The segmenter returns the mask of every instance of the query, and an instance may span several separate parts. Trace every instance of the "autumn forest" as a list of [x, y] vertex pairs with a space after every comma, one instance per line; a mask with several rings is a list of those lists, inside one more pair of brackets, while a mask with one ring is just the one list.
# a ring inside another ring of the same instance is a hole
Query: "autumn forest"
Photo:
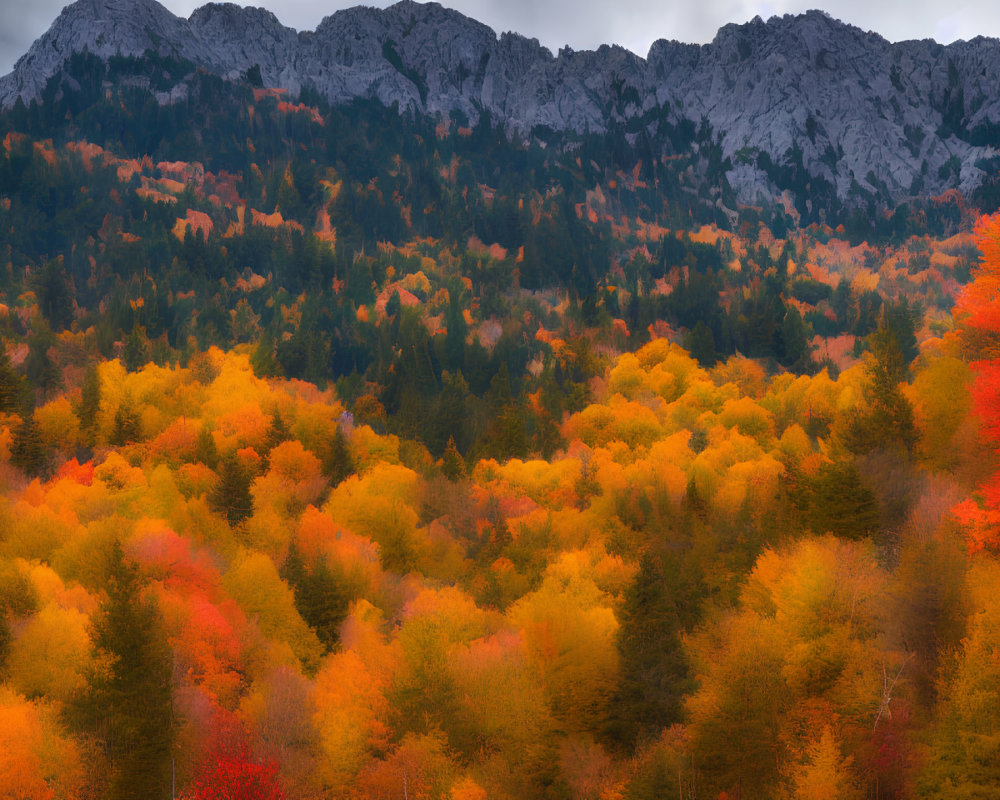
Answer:
[[[263, 89], [253, 71], [232, 82], [151, 53], [144, 58], [73, 56], [36, 101], [0, 113], [0, 794], [18, 800], [400, 800], [740, 798], [876, 800], [995, 797], [1000, 780], [1000, 231], [994, 193], [944, 195], [899, 205], [843, 204], [831, 193], [800, 203], [805, 176], [793, 147], [772, 176], [787, 192], [766, 206], [740, 206], [725, 179], [719, 141], [693, 121], [662, 127], [660, 137], [507, 131], [489, 119], [430, 119], [365, 102], [334, 108], [316, 94]], [[185, 99], [162, 105], [154, 93], [181, 82]]]

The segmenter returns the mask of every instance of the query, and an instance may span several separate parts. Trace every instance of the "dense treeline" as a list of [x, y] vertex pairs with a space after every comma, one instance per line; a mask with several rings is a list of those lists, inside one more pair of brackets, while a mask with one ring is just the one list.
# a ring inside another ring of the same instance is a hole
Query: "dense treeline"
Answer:
[[[131, 370], [151, 359], [162, 365], [206, 349], [254, 342], [257, 373], [337, 384], [343, 397], [375, 396], [391, 431], [421, 438], [436, 456], [443, 453], [452, 407], [469, 405], [469, 429], [454, 432], [461, 454], [523, 455], [522, 445], [499, 451], [485, 419], [508, 390], [514, 407], [525, 409], [529, 394], [547, 385], [545, 408], [554, 420], [600, 369], [576, 341], [585, 328], [594, 342], [635, 349], [665, 322], [707, 367], [737, 352], [804, 372], [824, 364], [811, 339], [849, 334], [862, 342], [883, 316], [920, 323], [918, 300], [947, 308], [950, 293], [934, 290], [933, 269], [961, 277], [972, 256], [942, 268], [912, 246], [908, 270], [919, 282], [878, 292], [842, 277], [839, 284], [817, 281], [803, 271], [828, 233], [775, 241], [756, 209], [743, 210], [738, 234], [697, 240], [676, 231], [711, 222], [730, 223], [715, 206], [681, 189], [691, 158], [665, 159], [650, 176], [637, 150], [596, 137], [573, 147], [510, 140], [485, 117], [471, 130], [406, 116], [370, 103], [331, 109], [306, 91], [298, 104], [247, 83], [227, 84], [186, 64], [154, 58], [101, 60], [80, 55], [48, 87], [42, 102], [0, 114], [8, 134], [0, 151], [0, 250], [7, 255], [0, 285], [6, 304], [24, 311], [8, 317], [2, 335], [32, 346], [24, 371], [42, 396], [59, 385], [51, 359], [51, 334], [92, 329], [102, 357], [120, 355]], [[552, 330], [576, 352], [554, 360], [542, 340]], [[961, 222], [962, 206], [953, 198], [933, 207]], [[477, 336], [477, 327], [503, 319], [499, 338]], [[552, 437], [529, 421], [514, 438]], [[549, 359], [540, 377], [524, 382], [525, 366]], [[425, 322], [431, 305], [441, 312], [443, 336]], [[161, 105], [155, 92], [183, 88], [177, 101]], [[391, 298], [394, 287], [406, 301], [420, 301], [419, 313]], [[868, 255], [889, 261], [891, 247]], [[397, 277], [418, 276], [415, 283], [397, 286]]]
[[254, 376], [249, 353], [208, 350], [184, 368], [147, 365], [130, 373], [118, 359], [99, 363], [79, 395], [57, 395], [24, 418], [9, 413], [0, 424], [6, 496], [0, 505], [5, 736], [0, 776], [25, 796], [166, 797], [171, 756], [185, 797], [219, 797], [227, 781], [258, 780], [273, 796], [656, 797], [677, 789], [698, 795], [811, 796], [809, 787], [839, 785], [844, 796], [946, 796], [954, 781], [984, 781], [938, 739], [972, 734], [960, 713], [965, 677], [986, 645], [970, 638], [990, 597], [992, 555], [969, 551], [950, 507], [988, 474], [987, 450], [978, 443], [966, 362], [955, 338], [926, 342], [909, 377], [891, 329], [882, 325], [865, 360], [838, 376], [768, 376], [756, 362], [737, 356], [707, 371], [678, 346], [660, 338], [608, 365], [597, 397], [556, 425], [560, 443], [549, 459], [463, 460], [451, 440], [440, 459], [412, 440], [378, 433], [347, 411], [331, 390]]

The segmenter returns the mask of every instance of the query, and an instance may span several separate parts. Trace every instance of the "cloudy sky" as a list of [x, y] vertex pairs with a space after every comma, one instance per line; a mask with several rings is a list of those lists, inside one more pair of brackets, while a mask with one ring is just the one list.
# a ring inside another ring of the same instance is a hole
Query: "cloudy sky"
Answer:
[[[867, 30], [873, 30], [893, 41], [930, 37], [942, 43], [984, 35], [1000, 37], [1000, 17], [989, 0], [747, 0], [516, 0], [446, 0], [442, 2], [501, 31], [511, 30], [537, 38], [554, 52], [567, 43], [575, 49], [593, 48], [603, 43], [617, 43], [645, 57], [651, 43], [658, 38], [700, 43], [710, 42], [718, 28], [729, 22], [743, 23], [758, 15], [765, 18], [819, 7], [838, 18]], [[0, 0], [0, 76], [9, 72], [15, 61], [53, 21], [67, 0]], [[252, 0], [252, 4], [269, 6], [284, 24], [299, 30], [311, 30], [329, 13], [360, 2], [385, 7], [387, 0]], [[160, 0], [176, 14], [186, 16], [206, 0]]]

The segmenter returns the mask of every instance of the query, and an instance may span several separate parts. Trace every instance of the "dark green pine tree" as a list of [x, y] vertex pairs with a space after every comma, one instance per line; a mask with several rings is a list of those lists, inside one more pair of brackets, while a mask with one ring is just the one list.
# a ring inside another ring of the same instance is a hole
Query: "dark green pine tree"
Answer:
[[24, 363], [25, 375], [32, 386], [36, 387], [46, 394], [58, 389], [62, 382], [61, 372], [50, 353], [57, 341], [52, 331], [43, 325], [33, 334], [27, 340], [29, 351]]
[[909, 370], [895, 333], [888, 326], [882, 326], [868, 338], [872, 355], [866, 366], [866, 380], [863, 390], [863, 401], [847, 428], [844, 439], [848, 448], [857, 455], [879, 450], [889, 450], [906, 455], [911, 454], [917, 440], [912, 406], [898, 386], [907, 379]]
[[211, 469], [217, 469], [219, 462], [219, 457], [214, 438], [210, 430], [206, 427], [202, 427], [197, 436], [195, 447], [195, 459]]
[[96, 366], [92, 365], [86, 369], [81, 389], [81, 399], [77, 411], [81, 424], [81, 428], [85, 435], [88, 444], [93, 445], [96, 433], [97, 423], [97, 416], [99, 411], [101, 391], [99, 374]]
[[462, 312], [461, 302], [462, 286], [456, 279], [449, 288], [449, 305], [445, 319], [446, 332], [444, 350], [445, 368], [451, 371], [460, 370], [464, 364], [468, 327]]
[[63, 266], [63, 259], [59, 257], [48, 261], [35, 277], [31, 284], [37, 295], [40, 311], [55, 332], [69, 328], [73, 322], [74, 302], [74, 289], [72, 281]]
[[437, 456], [444, 454], [449, 438], [453, 438], [457, 449], [461, 452], [468, 450], [472, 443], [472, 431], [469, 412], [470, 400], [469, 386], [461, 371], [444, 376], [442, 389], [432, 406], [432, 412], [424, 427], [423, 438], [430, 451]]
[[621, 656], [622, 672], [613, 713], [608, 723], [608, 735], [627, 751], [638, 741], [651, 739], [671, 724], [681, 720], [683, 696], [693, 688], [688, 665], [680, 635], [686, 626], [694, 622], [694, 602], [684, 602], [694, 594], [694, 586], [684, 585], [690, 573], [676, 563], [664, 564], [664, 557], [643, 554], [634, 583], [626, 590], [617, 644]]
[[10, 363], [2, 342], [0, 342], [0, 413], [16, 413], [22, 409], [26, 400], [27, 392], [23, 381]]
[[782, 323], [782, 339], [783, 353], [780, 363], [796, 372], [808, 372], [810, 364], [812, 347], [809, 341], [809, 330], [798, 309], [793, 306], [789, 306]]
[[355, 466], [349, 450], [346, 438], [339, 426], [330, 441], [322, 462], [323, 473], [330, 478], [331, 483], [335, 486], [355, 472]]
[[251, 366], [256, 377], [271, 377], [281, 375], [281, 368], [275, 356], [275, 346], [274, 339], [270, 331], [265, 330], [253, 350], [250, 357]]
[[26, 416], [15, 432], [11, 446], [11, 463], [29, 476], [38, 476], [45, 468], [47, 459], [41, 436], [32, 413]]
[[876, 534], [879, 528], [880, 517], [877, 499], [872, 490], [868, 487], [854, 463], [850, 461], [840, 461], [824, 465], [813, 480], [809, 497], [808, 524], [814, 533], [821, 534], [829, 532], [842, 538], [857, 539]]
[[293, 538], [280, 574], [293, 590], [295, 606], [304, 620], [315, 632], [328, 651], [333, 650], [339, 642], [339, 630], [348, 613], [350, 603], [354, 598], [335, 574], [324, 557], [320, 557], [311, 567], [305, 563]]
[[110, 551], [108, 565], [107, 598], [93, 620], [92, 641], [108, 667], [96, 673], [82, 702], [83, 719], [103, 744], [112, 769], [108, 798], [112, 800], [165, 800], [170, 797], [172, 726], [172, 656], [158, 611], [152, 599], [143, 597], [137, 569], [126, 560], [120, 544], [116, 541]]
[[120, 403], [114, 418], [114, 426], [111, 436], [111, 444], [118, 446], [124, 446], [138, 441], [141, 437], [141, 420], [130, 398], [124, 397]]
[[135, 324], [125, 344], [122, 355], [122, 361], [127, 371], [134, 372], [142, 368], [149, 360], [149, 353], [146, 338], [141, 328]]
[[279, 445], [292, 439], [292, 434], [280, 411], [281, 410], [275, 409], [271, 422], [268, 427], [260, 455], [264, 458], [265, 463], [269, 462], [270, 451]]
[[253, 512], [253, 503], [250, 491], [250, 479], [234, 454], [228, 454], [221, 459], [219, 465], [219, 475], [220, 481], [211, 499], [216, 510], [225, 516], [231, 526], [235, 526], [247, 519]]
[[718, 359], [713, 331], [703, 320], [698, 320], [692, 329], [684, 338], [684, 344], [690, 353], [702, 366], [709, 367], [714, 365]]
[[465, 475], [465, 463], [455, 443], [454, 437], [449, 437], [447, 444], [442, 460], [442, 471], [449, 480], [454, 482]]

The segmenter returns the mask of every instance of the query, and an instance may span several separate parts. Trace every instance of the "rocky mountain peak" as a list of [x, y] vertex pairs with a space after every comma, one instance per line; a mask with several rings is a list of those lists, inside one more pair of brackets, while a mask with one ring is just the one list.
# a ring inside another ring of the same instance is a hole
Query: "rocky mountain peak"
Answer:
[[692, 45], [659, 39], [644, 59], [614, 45], [583, 52], [564, 48], [555, 56], [536, 41], [511, 32], [498, 36], [491, 28], [442, 5], [404, 0], [384, 9], [358, 6], [328, 15], [313, 32], [295, 32], [266, 10], [216, 2], [197, 9], [188, 20], [176, 17], [153, 0], [76, 0], [0, 82], [0, 105], [38, 98], [47, 79], [58, 72], [69, 55], [86, 49], [99, 56], [157, 54], [182, 58], [233, 79], [258, 64], [265, 84], [296, 92], [307, 85], [336, 103], [364, 97], [418, 112], [475, 121], [482, 111], [525, 135], [537, 130], [602, 132], [616, 126], [663, 141], [663, 125], [707, 125], [720, 149], [726, 179], [746, 202], [774, 194], [781, 173], [811, 175], [810, 191], [828, 191], [845, 200], [874, 195], [887, 198], [934, 194], [954, 186], [970, 191], [982, 180], [984, 159], [994, 158], [1000, 139], [1000, 43], [984, 38], [943, 46], [927, 41], [895, 44], [817, 11], [723, 26], [710, 44]]

